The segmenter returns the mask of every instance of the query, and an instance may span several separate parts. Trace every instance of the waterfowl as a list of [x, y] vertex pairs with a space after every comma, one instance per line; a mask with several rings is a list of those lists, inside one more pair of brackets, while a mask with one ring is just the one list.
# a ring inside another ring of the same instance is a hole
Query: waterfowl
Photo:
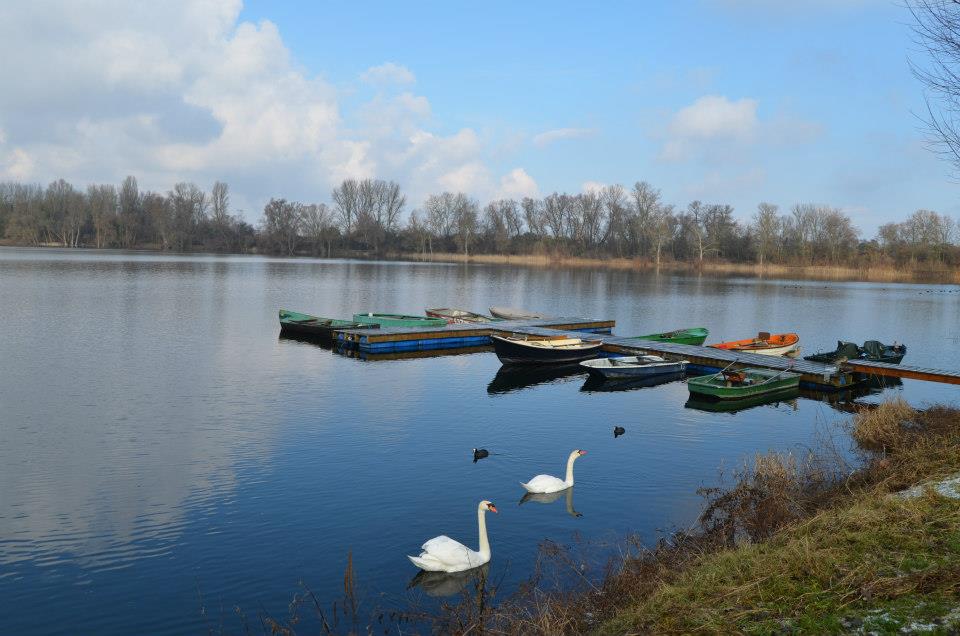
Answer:
[[489, 452], [485, 449], [481, 449], [473, 448], [473, 462], [476, 463], [480, 459], [485, 458], [489, 456]]
[[614, 432], [614, 436], [615, 438], [625, 433], [625, 428], [621, 426], [615, 426], [613, 432]]
[[548, 475], [541, 474], [534, 477], [526, 483], [520, 482], [524, 489], [531, 493], [551, 493], [561, 491], [574, 485], [573, 470], [573, 464], [577, 458], [587, 452], [583, 450], [578, 449], [571, 452], [567, 461], [567, 465], [566, 476], [564, 480]]
[[479, 551], [475, 551], [460, 543], [444, 535], [438, 536], [429, 540], [422, 545], [422, 552], [418, 557], [408, 556], [412, 563], [423, 570], [433, 572], [460, 572], [480, 566], [490, 561], [491, 553], [485, 521], [485, 514], [487, 510], [497, 513], [497, 509], [492, 502], [485, 500], [478, 504]]

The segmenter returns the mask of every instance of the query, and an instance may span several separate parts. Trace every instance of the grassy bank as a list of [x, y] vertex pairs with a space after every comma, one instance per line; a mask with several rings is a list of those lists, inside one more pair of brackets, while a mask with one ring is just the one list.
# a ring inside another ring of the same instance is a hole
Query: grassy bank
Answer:
[[[839, 281], [898, 282], [918, 282], [960, 284], [960, 271], [945, 267], [937, 269], [905, 266], [865, 264], [860, 267], [834, 266], [794, 266], [774, 264], [706, 262], [701, 266], [696, 263], [670, 261], [661, 263], [659, 271], [667, 273], [702, 273], [732, 276], [745, 276], [763, 278]], [[406, 254], [397, 255], [404, 260], [431, 262], [471, 263], [540, 267], [554, 267], [646, 271], [658, 271], [655, 262], [639, 259], [601, 259], [544, 255], [540, 254], [523, 255], [473, 254], [468, 256], [460, 253]]]

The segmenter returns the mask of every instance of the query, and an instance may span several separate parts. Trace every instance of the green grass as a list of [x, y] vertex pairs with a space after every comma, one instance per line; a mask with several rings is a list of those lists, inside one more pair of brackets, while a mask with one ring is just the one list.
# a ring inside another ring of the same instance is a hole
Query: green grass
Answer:
[[[710, 555], [684, 573], [675, 583], [663, 586], [641, 603], [629, 608], [600, 628], [599, 633], [622, 633], [634, 631], [672, 632], [726, 632], [769, 633], [787, 626], [806, 633], [834, 633], [844, 631], [852, 618], [878, 623], [877, 629], [894, 631], [911, 622], [945, 616], [960, 605], [960, 501], [931, 495], [907, 501], [874, 493], [860, 498], [850, 505], [820, 513], [803, 524], [782, 531], [768, 541]], [[879, 626], [880, 616], [886, 617], [887, 627]], [[953, 620], [960, 626], [960, 615]]]

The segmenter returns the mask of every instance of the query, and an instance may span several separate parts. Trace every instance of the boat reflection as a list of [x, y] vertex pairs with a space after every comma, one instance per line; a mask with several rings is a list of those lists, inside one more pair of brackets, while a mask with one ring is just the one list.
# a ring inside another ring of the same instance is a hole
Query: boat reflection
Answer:
[[500, 368], [495, 376], [488, 385], [487, 390], [488, 394], [505, 394], [539, 385], [546, 384], [562, 379], [587, 373], [578, 363], [560, 365], [505, 365]]
[[380, 353], [373, 353], [362, 351], [353, 347], [339, 345], [333, 348], [333, 353], [365, 361], [384, 361], [417, 359], [474, 354], [494, 351], [492, 347], [488, 345], [456, 348]]
[[561, 491], [553, 493], [525, 493], [517, 505], [521, 505], [531, 501], [543, 504], [550, 504], [556, 501], [561, 497], [565, 497], [566, 509], [568, 515], [575, 517], [581, 517], [582, 513], [577, 512], [573, 506], [573, 497], [574, 487], [572, 486]]
[[613, 378], [601, 378], [594, 376], [589, 376], [580, 390], [586, 392], [606, 392], [625, 391], [656, 386], [685, 379], [686, 373], [680, 372], [678, 373], [666, 374], [642, 377], [617, 379]]
[[857, 400], [864, 397], [881, 394], [887, 389], [896, 389], [903, 386], [902, 378], [877, 376], [872, 376], [867, 379], [858, 383], [847, 389], [840, 391], [829, 391], [801, 390], [802, 397], [824, 403], [838, 411], [845, 413], [857, 413], [864, 409], [874, 408], [873, 404], [858, 402]]
[[290, 333], [285, 333], [281, 332], [278, 337], [279, 342], [297, 343], [315, 346], [329, 350], [335, 347], [335, 343], [332, 339], [313, 335]]
[[727, 412], [732, 413], [763, 406], [779, 407], [782, 403], [788, 405], [795, 411], [798, 407], [797, 400], [801, 395], [799, 389], [794, 388], [780, 393], [766, 394], [740, 399], [708, 400], [691, 396], [685, 403], [685, 407], [698, 410], [712, 412]]
[[429, 597], [446, 597], [460, 594], [472, 584], [481, 593], [485, 590], [487, 577], [489, 570], [489, 562], [476, 568], [457, 573], [419, 571], [407, 585], [407, 589], [421, 588]]

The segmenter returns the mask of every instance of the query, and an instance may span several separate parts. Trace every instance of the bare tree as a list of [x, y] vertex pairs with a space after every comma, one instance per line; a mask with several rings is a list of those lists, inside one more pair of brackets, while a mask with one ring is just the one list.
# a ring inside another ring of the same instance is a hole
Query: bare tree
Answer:
[[330, 242], [335, 231], [332, 211], [325, 203], [305, 205], [301, 208], [303, 234], [310, 242], [313, 256], [319, 256], [322, 247], [326, 246], [326, 256], [330, 256]]
[[116, 239], [117, 229], [117, 220], [118, 198], [114, 185], [89, 185], [87, 192], [87, 199], [95, 233], [95, 247], [100, 248], [112, 245]]
[[132, 176], [127, 176], [121, 186], [119, 196], [119, 220], [121, 245], [126, 248], [134, 247], [137, 241], [139, 231], [143, 225], [141, 221], [142, 217], [141, 199], [136, 178]]
[[302, 225], [303, 216], [300, 203], [289, 202], [284, 199], [271, 199], [264, 209], [263, 224], [263, 231], [267, 236], [273, 249], [278, 252], [287, 255], [292, 255], [296, 249]]
[[762, 267], [764, 260], [774, 251], [779, 230], [779, 223], [778, 206], [765, 202], [761, 202], [755, 215], [753, 227], [758, 261]]
[[914, 19], [913, 30], [915, 42], [926, 52], [927, 64], [910, 61], [911, 70], [927, 89], [925, 119], [934, 148], [951, 162], [956, 171], [960, 171], [960, 4], [955, 0], [904, 0]]
[[358, 182], [353, 179], [346, 179], [339, 186], [332, 191], [331, 197], [334, 203], [334, 209], [340, 224], [341, 230], [345, 237], [349, 237], [353, 231], [360, 205], [360, 190]]

